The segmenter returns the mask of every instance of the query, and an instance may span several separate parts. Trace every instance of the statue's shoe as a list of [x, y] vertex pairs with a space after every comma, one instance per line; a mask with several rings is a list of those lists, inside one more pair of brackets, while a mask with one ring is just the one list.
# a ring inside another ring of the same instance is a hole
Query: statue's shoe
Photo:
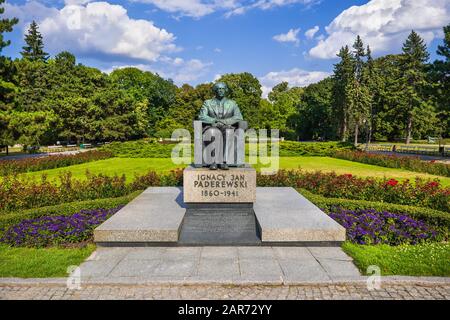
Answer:
[[209, 169], [212, 170], [217, 170], [218, 168], [217, 164], [214, 163], [210, 165]]
[[229, 170], [229, 166], [225, 163], [220, 165], [220, 169], [225, 170]]

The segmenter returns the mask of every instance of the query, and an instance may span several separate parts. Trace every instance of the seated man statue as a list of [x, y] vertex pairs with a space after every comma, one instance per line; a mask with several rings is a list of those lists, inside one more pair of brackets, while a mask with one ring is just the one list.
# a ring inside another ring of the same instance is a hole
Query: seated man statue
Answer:
[[215, 156], [213, 161], [210, 165], [210, 170], [215, 170], [218, 168], [225, 170], [229, 169], [227, 162], [227, 157], [228, 153], [226, 149], [227, 145], [227, 137], [226, 130], [229, 129], [239, 128], [246, 129], [246, 123], [243, 118], [239, 108], [235, 101], [232, 100], [225, 97], [228, 90], [226, 84], [222, 82], [218, 82], [213, 87], [215, 98], [207, 100], [204, 102], [199, 114], [198, 118], [203, 124], [203, 132], [210, 130], [220, 130], [223, 138], [223, 160]]

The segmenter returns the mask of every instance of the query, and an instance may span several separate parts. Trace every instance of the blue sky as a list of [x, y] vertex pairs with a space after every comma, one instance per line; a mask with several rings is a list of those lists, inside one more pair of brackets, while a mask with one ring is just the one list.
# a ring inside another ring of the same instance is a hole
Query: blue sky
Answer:
[[446, 0], [321, 0], [108, 0], [102, 1], [80, 0], [6, 0], [6, 15], [19, 17], [20, 23], [8, 37], [14, 43], [4, 50], [4, 54], [18, 58], [23, 41], [23, 35], [31, 20], [36, 20], [44, 37], [47, 51], [52, 55], [64, 50], [74, 53], [79, 61], [107, 72], [119, 67], [134, 66], [172, 78], [177, 84], [186, 83], [195, 84], [212, 81], [221, 74], [233, 72], [250, 72], [259, 78], [266, 93], [273, 85], [286, 80], [292, 85], [303, 86], [320, 80], [332, 72], [336, 51], [343, 45], [352, 43], [357, 34], [361, 35], [366, 44], [370, 45], [375, 56], [391, 53], [399, 53], [403, 42], [412, 28], [418, 31], [427, 42], [432, 59], [436, 58], [436, 45], [442, 42], [442, 27], [450, 21], [450, 1]]

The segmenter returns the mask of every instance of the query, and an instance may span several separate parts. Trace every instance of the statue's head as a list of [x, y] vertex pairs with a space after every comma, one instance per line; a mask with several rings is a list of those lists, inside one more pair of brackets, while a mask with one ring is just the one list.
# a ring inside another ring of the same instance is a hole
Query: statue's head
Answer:
[[224, 97], [228, 90], [228, 89], [227, 85], [223, 82], [216, 82], [218, 83], [214, 84], [213, 89], [215, 96], [220, 99]]

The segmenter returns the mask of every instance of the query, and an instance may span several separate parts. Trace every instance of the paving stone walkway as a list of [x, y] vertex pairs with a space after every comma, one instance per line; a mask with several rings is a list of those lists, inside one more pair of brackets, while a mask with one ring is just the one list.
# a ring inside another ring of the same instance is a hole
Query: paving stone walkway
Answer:
[[450, 278], [382, 277], [378, 287], [368, 287], [367, 276], [362, 276], [353, 264], [352, 259], [337, 247], [153, 247], [131, 248], [103, 248], [99, 247], [79, 268], [75, 269], [69, 278], [39, 279], [14, 279], [0, 278], [0, 299], [195, 299], [383, 299], [450, 299]]
[[255, 285], [246, 286], [206, 285], [195, 285], [191, 286], [181, 285], [122, 285], [82, 286], [79, 290], [69, 289], [64, 285], [37, 284], [33, 285], [27, 284], [22, 285], [14, 282], [7, 284], [0, 284], [0, 299], [5, 300], [31, 299], [36, 300], [68, 300], [72, 299], [81, 300], [131, 299], [136, 300], [151, 299], [191, 299], [195, 300], [206, 299], [227, 299], [276, 300], [280, 299], [299, 300], [337, 299], [342, 300], [356, 299], [361, 300], [409, 300], [413, 299], [428, 300], [450, 300], [450, 283], [444, 284], [429, 284], [425, 285], [409, 284], [382, 284], [380, 289], [374, 290], [368, 290], [366, 286], [362, 284], [343, 283], [339, 284], [305, 285], [277, 285], [273, 286]]
[[80, 266], [79, 273], [82, 283], [137, 284], [147, 283], [182, 284], [209, 284], [213, 283], [224, 284], [288, 284], [326, 282], [332, 282], [346, 280], [362, 280], [362, 277], [349, 256], [344, 253], [340, 247], [268, 247], [255, 246], [251, 247], [163, 247], [119, 248], [98, 248], [90, 258]]

